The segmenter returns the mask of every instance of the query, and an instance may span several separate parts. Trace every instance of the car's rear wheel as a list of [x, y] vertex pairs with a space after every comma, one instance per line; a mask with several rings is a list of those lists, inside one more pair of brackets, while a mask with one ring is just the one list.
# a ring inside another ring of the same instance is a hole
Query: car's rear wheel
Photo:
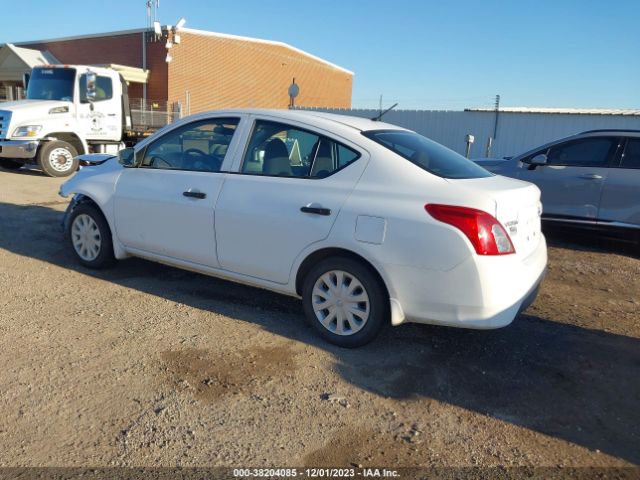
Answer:
[[79, 162], [76, 158], [78, 154], [76, 149], [70, 144], [64, 141], [55, 141], [47, 142], [39, 149], [38, 156], [38, 162], [45, 174], [54, 177], [60, 177], [69, 176], [77, 170]]
[[389, 310], [385, 290], [379, 279], [367, 266], [351, 258], [339, 257], [331, 257], [321, 261], [311, 269], [304, 280], [302, 297], [306, 317], [325, 340], [342, 347], [352, 348], [364, 345], [373, 340], [380, 331], [388, 317]]
[[80, 204], [73, 211], [69, 220], [68, 237], [72, 248], [76, 256], [81, 263], [87, 267], [97, 269], [107, 267], [113, 264], [115, 260], [113, 249], [111, 233], [108, 223], [98, 208], [91, 204]]
[[25, 163], [9, 159], [0, 159], [0, 165], [3, 169], [12, 170], [17, 170], [23, 167]]

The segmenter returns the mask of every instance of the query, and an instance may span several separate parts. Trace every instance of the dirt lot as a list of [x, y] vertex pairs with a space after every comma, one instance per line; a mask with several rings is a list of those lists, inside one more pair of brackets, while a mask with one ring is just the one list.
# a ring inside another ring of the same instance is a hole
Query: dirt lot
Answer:
[[552, 242], [548, 277], [535, 304], [508, 328], [484, 332], [409, 325], [388, 329], [376, 342], [360, 350], [343, 350], [320, 342], [303, 320], [301, 305], [294, 299], [135, 259], [124, 261], [109, 271], [97, 272], [80, 267], [63, 242], [59, 222], [67, 202], [56, 195], [60, 182], [35, 172], [0, 172], [0, 419], [0, 466], [280, 466], [437, 466], [508, 465], [620, 466], [640, 464], [640, 259], [615, 245], [604, 249], [588, 243], [576, 246], [557, 239]]

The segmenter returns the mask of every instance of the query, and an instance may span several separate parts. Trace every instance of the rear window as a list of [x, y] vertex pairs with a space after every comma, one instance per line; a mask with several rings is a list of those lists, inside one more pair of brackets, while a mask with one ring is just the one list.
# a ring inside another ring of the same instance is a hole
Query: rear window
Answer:
[[493, 176], [493, 174], [461, 155], [431, 140], [414, 132], [397, 130], [378, 130], [363, 132], [363, 135], [377, 142], [428, 172], [443, 178], [458, 179], [480, 178]]

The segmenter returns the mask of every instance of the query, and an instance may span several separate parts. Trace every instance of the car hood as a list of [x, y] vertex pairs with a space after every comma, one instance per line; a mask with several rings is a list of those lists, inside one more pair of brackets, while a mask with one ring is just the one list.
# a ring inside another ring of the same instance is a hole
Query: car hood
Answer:
[[[59, 120], [70, 118], [74, 112], [74, 107], [72, 102], [46, 100], [18, 100], [20, 101], [0, 102], [0, 112], [5, 112], [4, 117], [8, 117], [11, 129], [7, 134], [7, 138], [13, 130], [17, 127], [25, 125], [43, 125], [48, 121], [55, 119]], [[64, 107], [62, 111], [51, 113], [51, 110], [59, 107]]]
[[81, 164], [79, 171], [68, 180], [62, 184], [59, 191], [59, 196], [66, 197], [73, 193], [82, 190], [80, 187], [89, 183], [98, 182], [114, 182], [117, 177], [124, 167], [119, 162], [117, 156], [101, 154], [95, 154], [91, 155], [82, 155], [79, 157]]
[[490, 171], [494, 168], [504, 166], [508, 160], [503, 158], [480, 158], [478, 159], [472, 159], [473, 162], [482, 167]]
[[20, 100], [16, 101], [0, 102], [0, 110], [15, 112], [22, 112], [27, 110], [31, 112], [35, 110], [41, 110], [47, 112], [52, 108], [65, 106], [70, 107], [74, 104], [70, 102], [51, 100]]

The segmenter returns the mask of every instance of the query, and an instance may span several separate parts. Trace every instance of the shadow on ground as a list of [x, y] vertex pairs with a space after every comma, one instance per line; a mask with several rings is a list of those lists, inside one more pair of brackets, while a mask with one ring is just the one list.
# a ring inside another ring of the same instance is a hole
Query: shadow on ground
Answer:
[[7, 173], [18, 175], [37, 176], [43, 177], [47, 177], [42, 170], [40, 170], [37, 166], [33, 165], [26, 165], [21, 168], [16, 170], [13, 170], [0, 168], [0, 172]]
[[559, 247], [582, 251], [614, 253], [634, 258], [640, 258], [640, 235], [636, 243], [628, 234], [625, 240], [621, 239], [622, 235], [615, 237], [610, 237], [602, 232], [598, 233], [587, 230], [573, 230], [569, 227], [561, 227], [548, 224], [543, 224], [543, 229], [549, 246]]
[[256, 324], [275, 334], [325, 349], [333, 355], [337, 372], [351, 384], [379, 395], [399, 399], [429, 397], [467, 409], [636, 463], [640, 462], [640, 340], [632, 338], [555, 322], [553, 318], [544, 318], [522, 315], [509, 327], [493, 331], [470, 331], [424, 326], [407, 325], [385, 331], [374, 343], [358, 350], [344, 350], [322, 343], [304, 322], [301, 306], [295, 299], [136, 259], [120, 262], [116, 268], [105, 271], [91, 271], [78, 265], [67, 247], [61, 241], [60, 212], [43, 206], [18, 206], [0, 203], [0, 248], [177, 302]]

